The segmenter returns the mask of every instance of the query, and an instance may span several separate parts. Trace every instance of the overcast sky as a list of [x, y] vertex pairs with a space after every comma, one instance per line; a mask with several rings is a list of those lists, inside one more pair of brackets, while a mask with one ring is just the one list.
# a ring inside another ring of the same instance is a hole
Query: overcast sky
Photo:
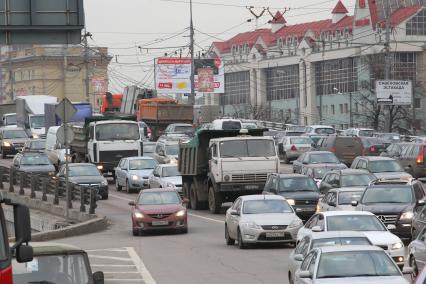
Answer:
[[[171, 54], [175, 53], [179, 55], [182, 49], [182, 56], [188, 56], [188, 48], [183, 46], [187, 46], [189, 42], [189, 0], [85, 0], [86, 29], [93, 34], [93, 40], [89, 40], [89, 44], [95, 46], [105, 46], [109, 48], [109, 53], [114, 57], [109, 69], [110, 84], [109, 89], [115, 91], [121, 91], [125, 85], [137, 84], [141, 86], [153, 87], [153, 58], [162, 56], [166, 53]], [[193, 15], [195, 31], [196, 53], [203, 48], [208, 48], [212, 41], [226, 40], [240, 32], [254, 30], [256, 26], [255, 21], [248, 23], [247, 19], [254, 18], [244, 6], [257, 6], [254, 10], [257, 14], [262, 11], [262, 7], [270, 7], [270, 11], [274, 14], [278, 10], [290, 9], [284, 16], [288, 25], [331, 18], [331, 11], [336, 4], [338, 0], [289, 0], [285, 1], [273, 0], [193, 0]], [[267, 22], [271, 17], [266, 11], [258, 23], [258, 28], [267, 28], [271, 26]], [[349, 14], [353, 14], [354, 0], [342, 0], [348, 9]], [[145, 49], [162, 47], [166, 49]]]

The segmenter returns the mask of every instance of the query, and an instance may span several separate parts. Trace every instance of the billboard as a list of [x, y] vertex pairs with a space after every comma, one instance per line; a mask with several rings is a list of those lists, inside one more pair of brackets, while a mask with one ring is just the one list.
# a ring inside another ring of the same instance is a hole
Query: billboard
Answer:
[[379, 104], [396, 105], [411, 105], [412, 101], [412, 85], [411, 81], [401, 80], [376, 80], [376, 86], [375, 90], [376, 90], [377, 101]]
[[[191, 58], [155, 58], [155, 79], [157, 92], [161, 94], [187, 94], [191, 92], [191, 83], [190, 79], [191, 73]], [[196, 93], [224, 93], [224, 64], [220, 59], [216, 58], [216, 59], [194, 59], [195, 87]]]

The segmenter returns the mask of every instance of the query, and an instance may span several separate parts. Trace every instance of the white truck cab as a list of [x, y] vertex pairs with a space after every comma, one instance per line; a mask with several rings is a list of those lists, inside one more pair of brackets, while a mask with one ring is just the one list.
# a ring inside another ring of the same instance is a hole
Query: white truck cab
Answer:
[[236, 119], [217, 119], [212, 122], [212, 128], [210, 129], [219, 130], [237, 130], [242, 128], [242, 124], [240, 120]]
[[5, 113], [2, 117], [2, 126], [5, 127], [10, 127], [14, 128], [17, 127], [16, 117], [16, 113]]

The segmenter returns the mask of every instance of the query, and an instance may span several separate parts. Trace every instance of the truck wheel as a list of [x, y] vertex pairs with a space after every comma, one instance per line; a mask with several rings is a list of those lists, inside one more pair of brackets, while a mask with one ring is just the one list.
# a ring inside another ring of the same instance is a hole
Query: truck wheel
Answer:
[[[186, 183], [183, 183], [183, 190], [182, 188], [184, 198], [187, 198], [188, 200], [190, 199], [190, 195], [188, 183], [184, 182]], [[189, 206], [186, 208], [191, 209], [191, 203], [189, 202], [187, 206]]]
[[197, 198], [196, 189], [194, 184], [191, 184], [190, 189], [190, 193], [189, 195], [190, 199], [190, 203], [191, 209], [195, 210], [199, 210], [199, 203]]
[[120, 186], [117, 179], [116, 180], [115, 184], [116, 182], [116, 189], [117, 191], [121, 191], [122, 190], [122, 186]]
[[210, 185], [208, 195], [208, 201], [209, 209], [212, 214], [216, 214], [220, 213], [222, 204], [222, 200], [220, 195], [221, 194], [214, 191], [213, 185]]

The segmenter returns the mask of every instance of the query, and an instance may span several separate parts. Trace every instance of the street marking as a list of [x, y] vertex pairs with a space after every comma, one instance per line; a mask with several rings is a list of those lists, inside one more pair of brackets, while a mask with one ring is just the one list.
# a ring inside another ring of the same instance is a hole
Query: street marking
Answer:
[[122, 272], [104, 272], [104, 274], [139, 274], [139, 272], [137, 271], [133, 272], [129, 272], [126, 271]]
[[113, 194], [109, 194], [109, 196], [115, 198], [130, 202], [130, 201], [134, 201], [134, 199], [130, 199], [123, 197]]
[[135, 265], [117, 265], [113, 264], [115, 265], [111, 264], [112, 265], [108, 264], [91, 264], [92, 267], [135, 267]]
[[125, 249], [93, 249], [91, 250], [86, 250], [86, 252], [92, 252], [103, 251], [118, 252], [127, 252], [127, 250]]
[[116, 279], [110, 278], [106, 278], [103, 280], [110, 282], [133, 282], [138, 281], [140, 284], [140, 281], [145, 282], [143, 279]]
[[146, 267], [143, 262], [137, 254], [133, 247], [127, 247], [128, 253], [130, 257], [133, 261], [135, 264], [137, 269], [141, 274], [143, 279], [146, 284], [156, 284], [156, 282]]
[[207, 220], [223, 224], [225, 223], [224, 221], [211, 218], [202, 216], [200, 215], [195, 214], [191, 213], [188, 213], [189, 216], [191, 216]]
[[93, 258], [106, 259], [122, 261], [126, 261], [130, 262], [133, 260], [131, 259], [118, 257], [106, 256], [102, 256], [89, 254], [89, 257]]

